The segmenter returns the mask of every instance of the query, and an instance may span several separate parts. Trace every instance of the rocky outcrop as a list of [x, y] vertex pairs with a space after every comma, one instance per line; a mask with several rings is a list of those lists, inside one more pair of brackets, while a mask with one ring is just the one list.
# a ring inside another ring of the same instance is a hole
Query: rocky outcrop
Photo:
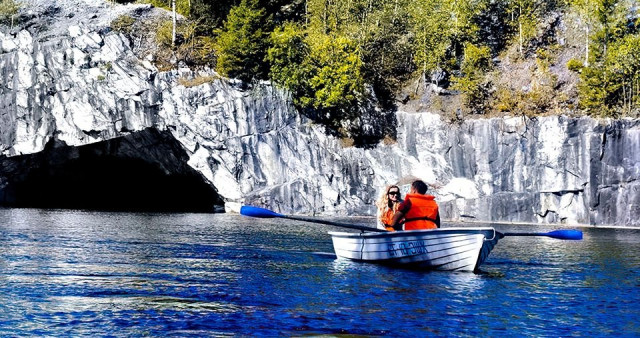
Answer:
[[67, 146], [64, 142], [53, 140], [48, 143], [43, 150], [32, 154], [0, 158], [0, 168], [3, 178], [0, 200], [6, 206], [111, 210], [202, 212], [223, 211], [224, 203], [213, 187], [205, 182], [199, 172], [188, 165], [188, 154], [169, 131], [161, 132], [153, 127], [127, 135], [81, 146]]
[[[9, 206], [32, 195], [73, 198], [73, 193], [60, 191], [71, 185], [82, 193], [83, 184], [73, 181], [73, 176], [107, 167], [94, 179], [111, 175], [98, 190], [127, 181], [127, 167], [142, 180], [146, 169], [150, 177], [161, 177], [173, 187], [164, 197], [190, 201], [205, 200], [214, 212], [216, 204], [234, 211], [241, 203], [266, 207], [280, 212], [325, 215], [374, 215], [373, 201], [386, 184], [418, 177], [430, 183], [442, 207], [442, 218], [456, 220], [582, 223], [600, 225], [640, 225], [640, 122], [633, 120], [602, 120], [553, 116], [532, 119], [502, 118], [472, 120], [452, 125], [436, 114], [397, 112], [398, 138], [394, 144], [382, 143], [372, 149], [348, 148], [297, 113], [287, 93], [262, 82], [245, 91], [234, 82], [218, 78], [197, 86], [185, 87], [182, 80], [205, 76], [212, 79], [217, 75], [210, 71], [196, 72], [183, 68], [162, 73], [146, 60], [138, 58], [128, 38], [106, 28], [110, 17], [125, 12], [144, 13], [155, 9], [138, 5], [119, 6], [107, 3], [73, 0], [53, 2], [31, 0], [34, 21], [44, 14], [56, 16], [56, 28], [33, 30], [34, 25], [0, 33], [0, 111], [0, 202]], [[71, 169], [65, 161], [79, 162], [64, 185], [46, 184], [41, 175], [56, 180]], [[94, 15], [68, 15], [75, 3]], [[141, 189], [154, 191], [133, 200], [152, 200], [158, 191], [147, 186]], [[107, 195], [127, 194], [127, 182]]]

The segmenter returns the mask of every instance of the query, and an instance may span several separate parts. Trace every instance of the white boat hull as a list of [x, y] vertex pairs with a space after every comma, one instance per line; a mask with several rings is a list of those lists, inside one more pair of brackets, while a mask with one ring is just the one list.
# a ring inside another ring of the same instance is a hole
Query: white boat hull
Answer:
[[429, 230], [421, 230], [390, 232], [366, 232], [360, 233], [330, 232], [335, 252], [338, 257], [361, 261], [365, 261], [393, 265], [400, 265], [428, 269], [454, 271], [475, 271], [487, 257], [499, 239], [494, 229], [489, 227], [481, 228], [444, 228]]

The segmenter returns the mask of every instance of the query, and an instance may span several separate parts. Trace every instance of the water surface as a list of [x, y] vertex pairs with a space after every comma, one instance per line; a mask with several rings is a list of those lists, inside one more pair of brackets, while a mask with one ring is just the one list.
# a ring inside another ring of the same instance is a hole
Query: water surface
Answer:
[[[258, 335], [289, 336], [324, 334], [387, 335], [446, 335], [469, 336], [485, 335], [550, 336], [587, 335], [640, 336], [640, 231], [624, 229], [585, 229], [584, 241], [564, 241], [534, 237], [511, 237], [501, 240], [478, 273], [422, 272], [341, 260], [317, 253], [333, 251], [328, 231], [340, 230], [334, 227], [277, 219], [254, 219], [228, 214], [146, 214], [27, 209], [0, 209], [0, 335], [23, 336], [39, 335], [184, 336]], [[521, 231], [551, 231], [549, 226], [497, 226], [498, 230]], [[372, 219], [350, 219], [361, 224], [373, 223]]]

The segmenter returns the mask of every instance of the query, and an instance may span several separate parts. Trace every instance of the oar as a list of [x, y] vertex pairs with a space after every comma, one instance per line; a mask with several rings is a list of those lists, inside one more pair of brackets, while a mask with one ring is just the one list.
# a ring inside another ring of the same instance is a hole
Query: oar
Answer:
[[557, 239], [568, 240], [581, 240], [583, 237], [583, 233], [578, 230], [556, 230], [551, 232], [543, 233], [508, 233], [510, 232], [504, 233], [499, 233], [501, 237], [508, 236], [544, 236], [553, 238]]
[[241, 214], [246, 216], [262, 218], [282, 218], [307, 222], [325, 224], [334, 226], [347, 228], [359, 230], [363, 231], [380, 232], [387, 232], [385, 230], [364, 226], [345, 223], [334, 222], [316, 219], [307, 218], [283, 215], [272, 211], [267, 209], [257, 207], [249, 206], [242, 206], [240, 210]]

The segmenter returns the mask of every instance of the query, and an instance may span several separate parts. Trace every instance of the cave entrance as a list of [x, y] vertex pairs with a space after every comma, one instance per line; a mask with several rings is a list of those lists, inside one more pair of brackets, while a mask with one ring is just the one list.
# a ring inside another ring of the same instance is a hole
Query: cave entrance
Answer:
[[1, 159], [0, 170], [4, 183], [0, 190], [0, 203], [6, 206], [19, 207], [82, 209], [113, 211], [194, 212], [215, 212], [224, 210], [224, 202], [215, 189], [202, 175], [187, 164], [188, 157], [185, 151], [170, 133], [150, 129], [127, 136], [80, 147], [72, 147], [53, 141], [40, 153]]

